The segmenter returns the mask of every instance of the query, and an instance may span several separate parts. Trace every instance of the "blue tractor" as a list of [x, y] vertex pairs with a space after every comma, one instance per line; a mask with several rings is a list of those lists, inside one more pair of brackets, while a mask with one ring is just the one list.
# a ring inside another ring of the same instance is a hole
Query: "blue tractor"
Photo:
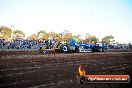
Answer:
[[69, 43], [63, 42], [59, 43], [58, 45], [54, 47], [54, 50], [62, 53], [75, 52], [104, 52], [106, 49], [104, 45], [102, 44], [96, 44], [98, 43], [94, 44], [92, 44], [82, 43], [84, 44], [80, 43], [76, 43], [78, 42], [74, 39], [72, 39], [72, 41], [71, 39]]

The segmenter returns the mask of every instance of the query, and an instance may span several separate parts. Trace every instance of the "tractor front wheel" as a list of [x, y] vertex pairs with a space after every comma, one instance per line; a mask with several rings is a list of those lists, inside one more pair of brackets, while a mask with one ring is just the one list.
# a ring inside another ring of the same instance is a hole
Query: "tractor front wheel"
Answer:
[[86, 49], [82, 46], [79, 46], [78, 48], [78, 52], [84, 51]]

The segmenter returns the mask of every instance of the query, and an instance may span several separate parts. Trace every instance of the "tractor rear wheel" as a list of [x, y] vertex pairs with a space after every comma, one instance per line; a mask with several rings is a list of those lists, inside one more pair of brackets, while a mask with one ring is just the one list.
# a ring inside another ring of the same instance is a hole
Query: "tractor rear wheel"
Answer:
[[69, 49], [68, 46], [65, 45], [61, 45], [60, 48], [60, 52], [63, 53], [67, 53]]

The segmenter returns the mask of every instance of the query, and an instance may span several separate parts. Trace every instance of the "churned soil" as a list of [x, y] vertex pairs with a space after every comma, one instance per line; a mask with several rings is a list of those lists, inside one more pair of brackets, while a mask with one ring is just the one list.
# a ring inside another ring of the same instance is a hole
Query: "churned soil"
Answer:
[[76, 77], [78, 74], [78, 67], [81, 65], [85, 70], [87, 75], [115, 75], [130, 75], [131, 78], [132, 76], [132, 52], [130, 51], [113, 51], [115, 50], [107, 52], [85, 53], [70, 53], [66, 54], [52, 53], [42, 54], [37, 51], [0, 51], [0, 88], [131, 88], [132, 85], [131, 82], [127, 83], [116, 83], [112, 84], [108, 83], [103, 83], [97, 84], [99, 83], [93, 84], [95, 83], [87, 84], [79, 84], [77, 81]]

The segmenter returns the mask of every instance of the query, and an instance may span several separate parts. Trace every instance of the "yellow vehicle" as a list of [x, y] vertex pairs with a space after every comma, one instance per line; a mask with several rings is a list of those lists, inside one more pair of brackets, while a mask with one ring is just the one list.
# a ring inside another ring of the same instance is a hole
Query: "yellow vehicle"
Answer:
[[69, 45], [65, 43], [67, 42], [60, 42], [59, 44], [55, 44], [54, 47], [54, 51], [56, 52], [67, 53], [69, 49], [68, 46]]
[[61, 43], [55, 44], [54, 45], [52, 49], [48, 49], [47, 46], [41, 46], [39, 49], [40, 54], [41, 53], [45, 53], [50, 51], [51, 53], [51, 51], [64, 53], [67, 52], [67, 47], [66, 47], [64, 42], [59, 42]]
[[39, 50], [41, 54], [42, 53], [46, 53], [46, 46], [41, 46]]

